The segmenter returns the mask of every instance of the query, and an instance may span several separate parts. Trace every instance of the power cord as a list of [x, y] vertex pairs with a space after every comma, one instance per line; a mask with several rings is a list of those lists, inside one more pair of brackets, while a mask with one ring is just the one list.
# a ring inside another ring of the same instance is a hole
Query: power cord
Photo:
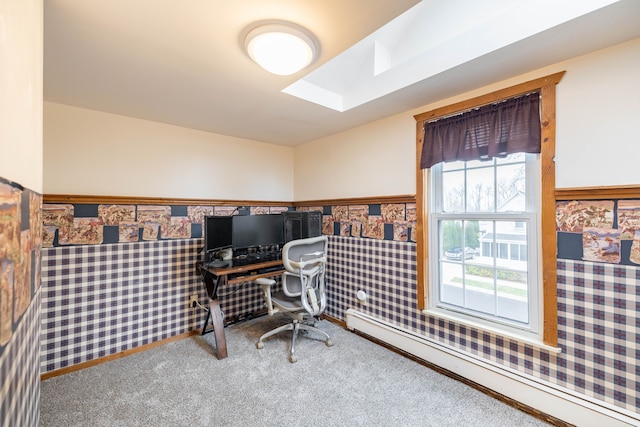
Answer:
[[198, 307], [205, 310], [208, 310], [208, 307], [206, 307], [200, 304], [200, 303], [197, 299], [195, 302], [194, 300], [195, 306], [192, 306], [192, 308], [194, 308]]

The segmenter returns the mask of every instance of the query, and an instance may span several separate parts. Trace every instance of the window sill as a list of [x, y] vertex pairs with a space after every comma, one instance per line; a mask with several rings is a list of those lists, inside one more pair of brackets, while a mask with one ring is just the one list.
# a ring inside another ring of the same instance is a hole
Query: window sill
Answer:
[[509, 339], [552, 353], [558, 354], [562, 352], [561, 347], [554, 347], [544, 343], [540, 340], [510, 332], [496, 327], [493, 327], [484, 323], [467, 320], [460, 317], [449, 314], [446, 310], [436, 309], [424, 309], [421, 313], [431, 316], [470, 327]]

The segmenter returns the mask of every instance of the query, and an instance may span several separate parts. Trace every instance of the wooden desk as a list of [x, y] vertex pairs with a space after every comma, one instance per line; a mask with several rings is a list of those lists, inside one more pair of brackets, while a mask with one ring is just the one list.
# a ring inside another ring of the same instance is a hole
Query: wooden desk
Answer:
[[[282, 260], [274, 260], [270, 261], [248, 264], [237, 266], [218, 268], [207, 266], [200, 262], [196, 263], [196, 269], [202, 279], [210, 299], [208, 313], [201, 334], [203, 335], [210, 332], [214, 332], [218, 359], [223, 359], [228, 356], [224, 328], [223, 318], [218, 299], [218, 289], [228, 285], [256, 280], [258, 278], [278, 276], [282, 274], [283, 269], [260, 273], [259, 270], [282, 266]], [[212, 320], [213, 328], [207, 331], [206, 328], [210, 317]]]

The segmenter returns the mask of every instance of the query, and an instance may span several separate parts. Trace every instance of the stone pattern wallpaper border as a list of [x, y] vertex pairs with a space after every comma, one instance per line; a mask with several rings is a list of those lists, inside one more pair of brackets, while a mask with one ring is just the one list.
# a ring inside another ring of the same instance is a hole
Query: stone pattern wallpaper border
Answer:
[[117, 204], [95, 204], [47, 203], [43, 205], [42, 224], [43, 248], [73, 245], [90, 245], [162, 240], [198, 238], [202, 237], [203, 218], [207, 215], [254, 215], [278, 213], [289, 210], [308, 211], [319, 211], [323, 213], [322, 233], [326, 235], [335, 235], [370, 238], [382, 240], [415, 241], [416, 210], [415, 203], [346, 204], [292, 207], [282, 206], [177, 205]]

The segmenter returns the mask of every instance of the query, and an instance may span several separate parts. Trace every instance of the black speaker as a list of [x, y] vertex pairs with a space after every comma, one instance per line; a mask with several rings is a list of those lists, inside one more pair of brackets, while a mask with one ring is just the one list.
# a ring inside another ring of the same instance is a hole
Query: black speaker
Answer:
[[311, 237], [316, 237], [321, 235], [322, 223], [322, 213], [315, 211], [287, 211], [282, 213], [284, 221], [284, 226], [285, 242], [293, 240]]

